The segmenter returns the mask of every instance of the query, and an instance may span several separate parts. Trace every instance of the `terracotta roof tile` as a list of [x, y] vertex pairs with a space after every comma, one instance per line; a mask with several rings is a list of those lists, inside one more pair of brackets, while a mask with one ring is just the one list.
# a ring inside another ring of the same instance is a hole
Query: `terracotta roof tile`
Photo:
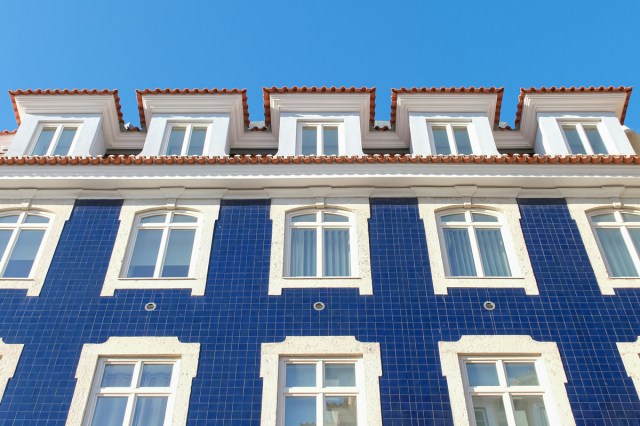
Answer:
[[0, 131], [0, 135], [4, 135], [15, 134], [17, 132], [17, 128], [16, 130], [6, 130]]
[[494, 87], [484, 88], [486, 87], [475, 87], [470, 87], [426, 87], [418, 88], [414, 87], [410, 88], [406, 88], [392, 89], [391, 106], [391, 125], [394, 126], [396, 121], [397, 103], [397, 98], [399, 94], [416, 93], [448, 93], [465, 94], [469, 93], [478, 94], [496, 93], [497, 97], [496, 110], [494, 122], [496, 127], [499, 123], [501, 106], [504, 89], [503, 87], [498, 88]]
[[515, 126], [518, 126], [522, 117], [525, 95], [532, 93], [586, 93], [609, 92], [626, 92], [626, 98], [620, 120], [623, 125], [630, 97], [632, 91], [632, 87], [626, 87], [622, 86], [618, 87], [611, 86], [607, 87], [603, 86], [595, 87], [596, 86], [584, 87], [585, 86], [577, 87], [559, 87], [551, 86], [553, 87], [529, 88], [521, 88], [517, 108], [515, 122]]
[[142, 90], [136, 90], [137, 100], [141, 126], [146, 129], [146, 122], [142, 100], [142, 95], [155, 94], [174, 94], [178, 95], [191, 94], [241, 94], [243, 106], [244, 122], [245, 127], [249, 127], [250, 123], [249, 118], [249, 111], [247, 101], [246, 89], [239, 89], [235, 88], [231, 89], [219, 89], [215, 88], [193, 89], [169, 89], [171, 88], [162, 89], [158, 88], [152, 89], [147, 88]]
[[113, 95], [119, 122], [124, 125], [122, 110], [121, 109], [120, 100], [117, 89], [112, 90], [108, 89], [34, 89], [20, 90], [20, 89], [15, 91], [9, 91], [17, 123], [20, 125], [21, 123], [16, 102], [16, 96], [39, 95]]
[[361, 87], [362, 88], [340, 86], [342, 87], [325, 87], [327, 86], [318, 87], [314, 86], [310, 87], [302, 86], [303, 87], [294, 86], [292, 87], [272, 87], [270, 88], [264, 87], [263, 92], [265, 115], [265, 122], [267, 127], [271, 126], [270, 93], [327, 93], [331, 94], [336, 93], [356, 93], [360, 94], [365, 93], [369, 93], [370, 97], [370, 122], [372, 126], [375, 121], [375, 101], [376, 89], [375, 87], [371, 88]]

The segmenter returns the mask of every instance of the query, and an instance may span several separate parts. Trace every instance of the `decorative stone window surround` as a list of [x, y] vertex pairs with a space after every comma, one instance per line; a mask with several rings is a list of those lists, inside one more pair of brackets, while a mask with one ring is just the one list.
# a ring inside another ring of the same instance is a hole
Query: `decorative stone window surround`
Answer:
[[357, 357], [363, 360], [364, 384], [362, 390], [366, 406], [366, 425], [371, 426], [378, 426], [382, 425], [379, 384], [379, 378], [382, 374], [380, 347], [379, 343], [365, 343], [357, 341], [354, 336], [287, 336], [283, 342], [277, 343], [262, 343], [260, 375], [263, 379], [263, 391], [261, 421], [261, 426], [276, 426], [279, 412], [278, 402], [279, 388], [278, 376], [280, 365], [280, 359], [286, 357], [313, 357], [317, 358], [334, 357]]
[[67, 426], [80, 426], [84, 424], [86, 414], [92, 391], [95, 375], [101, 358], [114, 358], [118, 357], [143, 359], [166, 358], [173, 358], [178, 360], [174, 368], [179, 368], [177, 388], [173, 409], [172, 426], [180, 426], [186, 424], [192, 380], [196, 376], [200, 349], [200, 343], [181, 343], [177, 337], [110, 337], [104, 344], [85, 344], [82, 350], [76, 373], [77, 382], [66, 423]]
[[0, 338], [0, 401], [1, 401], [8, 382], [14, 375], [24, 346], [23, 344], [10, 344], [4, 343], [2, 338]]
[[640, 337], [634, 342], [627, 342], [623, 343], [619, 342], [617, 344], [618, 349], [628, 376], [632, 379], [637, 392], [640, 396]]
[[[516, 198], [419, 198], [419, 211], [424, 223], [432, 277], [435, 294], [448, 294], [448, 288], [460, 287], [469, 288], [524, 288], [526, 295], [538, 295], [539, 293], [523, 234], [520, 225], [520, 213]], [[448, 210], [463, 209], [484, 209], [500, 216], [504, 227], [503, 232], [505, 248], [509, 254], [512, 276], [504, 277], [450, 277], [446, 275], [444, 256], [444, 252], [438, 219], [440, 213]]]
[[[297, 198], [295, 199], [272, 199], [271, 204], [270, 217], [272, 221], [272, 235], [269, 286], [268, 295], [281, 295], [284, 288], [358, 288], [361, 295], [373, 295], [371, 274], [369, 240], [368, 229], [368, 219], [370, 215], [369, 198]], [[357, 247], [352, 247], [352, 254], [351, 277], [287, 277], [285, 269], [286, 261], [286, 248], [288, 235], [287, 226], [287, 214], [299, 210], [314, 209], [312, 208], [341, 210], [351, 214], [353, 226], [351, 230], [351, 235], [356, 235]]]
[[461, 358], [465, 356], [535, 356], [540, 358], [543, 364], [542, 373], [539, 378], [549, 394], [547, 401], [554, 404], [547, 406], [550, 424], [565, 426], [574, 426], [575, 422], [565, 388], [567, 380], [556, 342], [537, 342], [529, 336], [523, 335], [489, 336], [462, 336], [458, 342], [439, 342], [439, 348], [442, 371], [447, 380], [454, 423], [457, 426], [467, 426], [471, 424], [469, 413], [473, 412], [472, 406], [465, 396], [465, 388], [463, 380], [462, 362]]

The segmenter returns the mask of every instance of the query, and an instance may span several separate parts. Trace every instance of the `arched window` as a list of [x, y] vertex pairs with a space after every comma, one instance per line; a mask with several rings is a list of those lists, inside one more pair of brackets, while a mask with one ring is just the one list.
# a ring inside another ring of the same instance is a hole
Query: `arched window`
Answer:
[[337, 210], [308, 210], [291, 213], [288, 217], [288, 277], [347, 277], [352, 275], [352, 229], [353, 225], [351, 217], [348, 213]]
[[438, 220], [447, 276], [458, 277], [511, 277], [515, 260], [510, 259], [510, 252], [504, 242], [508, 240], [502, 219], [499, 215], [493, 212], [481, 210], [448, 210], [439, 214]]
[[640, 213], [627, 211], [615, 211], [613, 212], [597, 213], [590, 216], [591, 224], [597, 237], [599, 247], [606, 264], [609, 275], [613, 277], [640, 277]]
[[49, 228], [50, 218], [38, 212], [11, 212], [9, 213], [0, 213], [0, 278], [28, 278], [32, 275], [33, 266], [40, 252], [45, 235]]
[[139, 216], [136, 220], [132, 240], [130, 244], [127, 266], [123, 275], [127, 278], [175, 278], [191, 276], [193, 252], [199, 219], [190, 213], [182, 211], [160, 213], [156, 212]]

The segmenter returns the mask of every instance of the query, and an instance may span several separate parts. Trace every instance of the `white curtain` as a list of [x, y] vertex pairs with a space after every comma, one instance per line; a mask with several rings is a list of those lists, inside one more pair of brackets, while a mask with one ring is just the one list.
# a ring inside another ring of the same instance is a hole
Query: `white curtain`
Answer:
[[500, 229], [476, 229], [476, 235], [478, 242], [481, 258], [485, 276], [511, 276], [511, 273], [505, 248]]
[[316, 235], [317, 231], [314, 229], [291, 229], [291, 245], [290, 268], [290, 276], [316, 276], [316, 261], [317, 257], [316, 246]]
[[[619, 277], [625, 277], [638, 276], [637, 272], [622, 236], [620, 229], [614, 228], [598, 228], [596, 231], [606, 259], [612, 276]], [[633, 235], [638, 235], [633, 233]]]
[[348, 276], [351, 274], [350, 269], [349, 229], [324, 229], [324, 276]]
[[451, 276], [477, 276], [472, 253], [468, 231], [467, 229], [461, 229], [447, 228], [443, 230], [449, 266]]

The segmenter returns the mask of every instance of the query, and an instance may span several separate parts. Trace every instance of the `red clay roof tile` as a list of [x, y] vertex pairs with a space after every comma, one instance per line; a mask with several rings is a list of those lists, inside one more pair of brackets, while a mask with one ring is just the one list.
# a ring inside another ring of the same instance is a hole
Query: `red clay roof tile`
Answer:
[[17, 128], [16, 130], [6, 130], [0, 131], [0, 135], [4, 135], [15, 134], [17, 132]]

